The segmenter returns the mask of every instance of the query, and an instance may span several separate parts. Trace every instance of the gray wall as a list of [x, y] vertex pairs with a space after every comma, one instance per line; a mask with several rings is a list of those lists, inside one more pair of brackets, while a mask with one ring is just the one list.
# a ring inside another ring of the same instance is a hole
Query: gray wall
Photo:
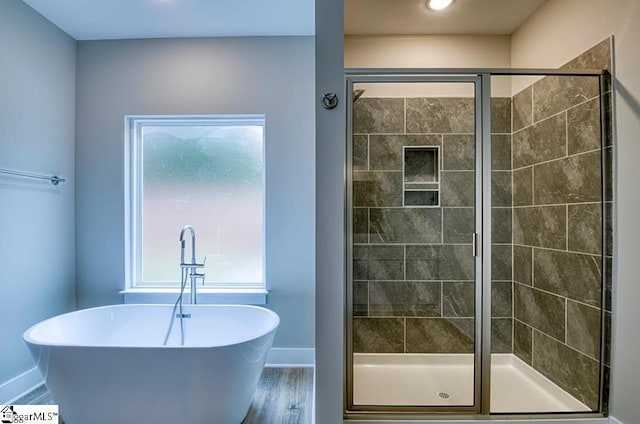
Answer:
[[118, 291], [124, 289], [124, 115], [136, 114], [266, 114], [266, 209], [268, 306], [280, 314], [281, 324], [274, 347], [313, 347], [314, 300], [315, 210], [314, 188], [315, 178], [313, 83], [313, 37], [273, 37], [269, 38], [240, 38], [88, 41], [77, 44], [77, 118], [76, 135], [77, 203], [76, 240], [78, 248], [77, 265], [79, 308], [122, 302]]
[[344, 394], [344, 307], [345, 303], [344, 276], [344, 239], [345, 235], [344, 216], [345, 206], [344, 197], [345, 145], [344, 52], [344, 9], [343, 0], [316, 0], [315, 16], [316, 22], [316, 66], [315, 70], [316, 86], [316, 99], [318, 103], [324, 93], [333, 92], [338, 94], [340, 101], [336, 109], [326, 110], [320, 107], [316, 109], [316, 310], [315, 423], [334, 424], [342, 422]]
[[22, 334], [28, 327], [45, 318], [72, 310], [75, 305], [74, 206], [74, 125], [75, 91], [75, 41], [19, 0], [1, 0], [0, 9], [0, 167], [34, 172], [55, 173], [68, 180], [55, 188], [47, 182], [0, 176], [0, 310], [3, 316], [0, 328], [0, 384], [32, 368], [34, 364], [22, 340]]

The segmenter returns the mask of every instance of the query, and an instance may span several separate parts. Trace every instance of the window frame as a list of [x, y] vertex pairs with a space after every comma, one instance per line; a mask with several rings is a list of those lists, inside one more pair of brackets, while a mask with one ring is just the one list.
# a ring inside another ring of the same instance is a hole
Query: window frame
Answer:
[[[249, 125], [262, 127], [262, 161], [263, 165], [262, 176], [262, 263], [261, 282], [232, 282], [210, 283], [199, 287], [199, 291], [205, 292], [234, 293], [266, 293], [266, 263], [267, 259], [266, 248], [267, 221], [266, 216], [266, 116], [262, 114], [243, 115], [233, 114], [214, 115], [125, 115], [124, 177], [125, 195], [124, 203], [125, 221], [125, 292], [133, 291], [170, 292], [180, 288], [180, 283], [177, 279], [169, 285], [165, 282], [142, 281], [142, 216], [143, 183], [142, 144], [142, 130], [145, 125], [198, 126], [218, 126]], [[176, 270], [179, 270], [179, 257], [176, 255]]]

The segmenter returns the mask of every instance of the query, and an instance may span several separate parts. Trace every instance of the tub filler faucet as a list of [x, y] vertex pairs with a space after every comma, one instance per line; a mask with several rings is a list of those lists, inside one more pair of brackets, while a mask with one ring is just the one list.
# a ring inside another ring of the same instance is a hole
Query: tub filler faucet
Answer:
[[[205, 263], [197, 263], [196, 258], [196, 237], [194, 228], [190, 225], [186, 225], [181, 229], [179, 240], [181, 244], [180, 267], [183, 271], [181, 284], [186, 284], [186, 280], [190, 279], [190, 304], [197, 304], [197, 282], [199, 278], [204, 285], [205, 273], [197, 270], [204, 268]], [[191, 239], [191, 262], [185, 262], [185, 253], [186, 247], [185, 232], [189, 231]]]

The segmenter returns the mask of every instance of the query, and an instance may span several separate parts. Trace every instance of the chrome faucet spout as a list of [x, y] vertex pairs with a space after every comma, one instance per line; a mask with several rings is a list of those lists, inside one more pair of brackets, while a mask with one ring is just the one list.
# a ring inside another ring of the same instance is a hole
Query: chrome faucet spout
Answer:
[[195, 253], [196, 240], [195, 231], [192, 225], [185, 225], [182, 229], [180, 233], [179, 241], [181, 242], [181, 263], [184, 264], [185, 262], [185, 240], [184, 236], [187, 229], [190, 233], [192, 245], [191, 248], [192, 248], [191, 253], [191, 263], [194, 264], [196, 263], [196, 251]]
[[[190, 296], [191, 304], [197, 304], [197, 286], [196, 281], [200, 278], [204, 282], [205, 277], [204, 273], [198, 273], [198, 268], [204, 268], [204, 262], [200, 264], [196, 262], [196, 237], [194, 228], [190, 225], [186, 225], [181, 229], [179, 240], [181, 245], [180, 262], [180, 266], [183, 270], [183, 277], [190, 279]], [[186, 247], [185, 234], [188, 230], [191, 237], [191, 263], [185, 263], [185, 245]], [[184, 274], [186, 271], [186, 277]]]

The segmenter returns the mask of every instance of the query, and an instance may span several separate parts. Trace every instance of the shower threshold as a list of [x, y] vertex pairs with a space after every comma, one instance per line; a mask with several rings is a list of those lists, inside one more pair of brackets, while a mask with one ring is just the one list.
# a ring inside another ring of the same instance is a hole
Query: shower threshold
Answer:
[[[473, 366], [474, 356], [470, 354], [378, 354], [354, 353], [353, 400], [355, 405], [396, 406], [440, 406], [473, 405], [474, 383]], [[501, 413], [590, 412], [589, 408], [540, 373], [512, 354], [492, 354], [491, 386], [491, 413]]]

